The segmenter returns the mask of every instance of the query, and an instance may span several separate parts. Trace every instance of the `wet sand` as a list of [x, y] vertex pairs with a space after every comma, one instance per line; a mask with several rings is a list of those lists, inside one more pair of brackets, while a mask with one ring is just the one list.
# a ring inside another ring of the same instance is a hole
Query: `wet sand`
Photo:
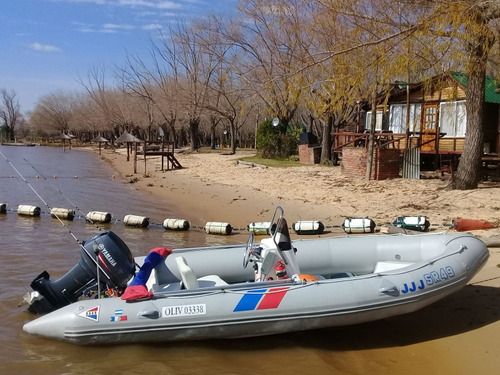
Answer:
[[[179, 217], [190, 221], [192, 225], [202, 226], [208, 221], [229, 222], [233, 227], [242, 228], [251, 222], [269, 221], [276, 206], [282, 206], [289, 223], [299, 220], [318, 220], [332, 227], [325, 235], [343, 235], [339, 227], [346, 217], [371, 217], [380, 229], [399, 216], [426, 216], [430, 222], [432, 231], [453, 230], [450, 226], [453, 219], [460, 218], [487, 220], [497, 226], [500, 221], [500, 183], [483, 182], [478, 189], [471, 191], [445, 191], [448, 182], [439, 179], [367, 181], [342, 176], [340, 167], [307, 166], [288, 168], [263, 168], [237, 164], [236, 159], [250, 153], [243, 150], [232, 156], [215, 153], [185, 153], [176, 155], [184, 169], [172, 171], [160, 171], [159, 158], [148, 159], [145, 167], [143, 159], [138, 161], [136, 174], [133, 173], [133, 160], [127, 162], [123, 149], [118, 151], [103, 150], [101, 158], [110, 164], [125, 182], [135, 179], [134, 185], [137, 189], [158, 199], [159, 204], [166, 202], [179, 213]], [[445, 373], [466, 374], [474, 373], [495, 374], [500, 367], [500, 347], [498, 343], [500, 335], [500, 247], [490, 247], [490, 259], [486, 265], [463, 290], [419, 312], [370, 324], [333, 330], [331, 349], [340, 350], [354, 350], [352, 360], [345, 364], [350, 373], [356, 373], [356, 363], [373, 363], [374, 373], [397, 374], [404, 372], [414, 374], [441, 370]], [[498, 243], [500, 228], [472, 231], [476, 236]], [[365, 347], [351, 347], [348, 337], [352, 335], [366, 335], [370, 331]], [[329, 361], [326, 351], [322, 361]], [[247, 233], [237, 235], [244, 239]]]

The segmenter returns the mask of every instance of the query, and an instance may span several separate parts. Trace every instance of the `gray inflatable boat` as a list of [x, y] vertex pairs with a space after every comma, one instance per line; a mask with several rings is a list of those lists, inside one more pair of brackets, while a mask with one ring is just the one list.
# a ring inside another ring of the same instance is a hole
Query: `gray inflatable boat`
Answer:
[[[278, 207], [272, 221], [276, 229], [270, 237], [256, 244], [251, 234], [247, 244], [229, 246], [176, 249], [149, 270], [145, 265], [149, 260], [145, 256], [134, 260], [148, 276], [143, 282], [148, 294], [137, 299], [125, 300], [119, 296], [134, 284], [134, 265], [127, 247], [114, 235], [107, 233], [86, 243], [82, 251], [82, 261], [68, 275], [66, 280], [50, 281], [46, 272], [32, 282], [33, 291], [28, 299], [34, 311], [53, 311], [25, 324], [23, 328], [27, 333], [78, 344], [107, 344], [247, 337], [362, 323], [416, 311], [462, 288], [487, 261], [490, 252], [483, 242], [470, 234], [371, 235], [291, 241], [282, 209]], [[90, 289], [98, 287], [101, 298], [83, 298]], [[100, 271], [92, 274], [92, 265], [97, 265]], [[104, 295], [101, 289], [112, 290]]]

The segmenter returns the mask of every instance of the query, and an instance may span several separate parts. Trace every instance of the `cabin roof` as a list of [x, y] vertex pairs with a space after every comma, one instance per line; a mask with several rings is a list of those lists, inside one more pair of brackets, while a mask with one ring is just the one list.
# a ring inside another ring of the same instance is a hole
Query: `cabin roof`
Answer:
[[[436, 84], [441, 85], [448, 83], [448, 85], [452, 85], [454, 80], [464, 91], [467, 86], [468, 78], [467, 74], [460, 72], [447, 72], [440, 75], [432, 77], [427, 82], [432, 82], [432, 85]], [[500, 87], [498, 80], [496, 78], [489, 76], [485, 76], [485, 102], [487, 103], [500, 104], [500, 89], [498, 93], [497, 91]], [[397, 100], [406, 96], [406, 84], [403, 82], [397, 82], [391, 95], [391, 98]], [[411, 85], [410, 89], [412, 92], [419, 91], [425, 86], [425, 82], [419, 82], [419, 83]]]
[[[499, 86], [497, 81], [494, 77], [486, 76], [485, 83], [485, 102], [489, 103], [493, 103], [500, 104], [500, 93], [497, 93], [496, 90]], [[451, 77], [455, 80], [462, 86], [465, 88], [467, 85], [468, 77], [465, 73], [455, 72], [450, 72]]]

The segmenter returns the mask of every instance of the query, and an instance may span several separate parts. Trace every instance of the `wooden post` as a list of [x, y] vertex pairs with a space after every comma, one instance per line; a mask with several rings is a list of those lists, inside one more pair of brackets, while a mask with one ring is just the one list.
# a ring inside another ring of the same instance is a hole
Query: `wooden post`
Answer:
[[161, 158], [161, 171], [164, 171], [164, 164], [165, 148], [165, 143], [162, 139], [162, 145], [161, 149], [162, 153]]
[[376, 126], [377, 106], [377, 85], [375, 85], [372, 101], [372, 115], [370, 127], [369, 141], [368, 144], [366, 170], [365, 180], [370, 182], [372, 170], [373, 165], [374, 143], [374, 135]]
[[409, 77], [408, 80], [406, 84], [406, 125], [405, 123], [406, 131], [405, 148], [410, 148], [408, 144], [409, 143], [410, 131], [410, 90]]
[[144, 172], [146, 175], [147, 171], [147, 167], [146, 152], [147, 141], [145, 140], [144, 140], [143, 152], [144, 156]]
[[134, 143], [135, 147], [134, 156], [134, 174], [137, 173], [137, 143]]

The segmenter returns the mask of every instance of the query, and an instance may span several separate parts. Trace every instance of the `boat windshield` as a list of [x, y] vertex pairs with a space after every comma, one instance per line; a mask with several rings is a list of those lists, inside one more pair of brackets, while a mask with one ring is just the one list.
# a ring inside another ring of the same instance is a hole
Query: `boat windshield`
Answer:
[[280, 218], [282, 219], [278, 222], [279, 226], [277, 229], [276, 240], [278, 246], [281, 251], [285, 251], [290, 250], [292, 249], [292, 245], [291, 241], [287, 222], [285, 218]]

